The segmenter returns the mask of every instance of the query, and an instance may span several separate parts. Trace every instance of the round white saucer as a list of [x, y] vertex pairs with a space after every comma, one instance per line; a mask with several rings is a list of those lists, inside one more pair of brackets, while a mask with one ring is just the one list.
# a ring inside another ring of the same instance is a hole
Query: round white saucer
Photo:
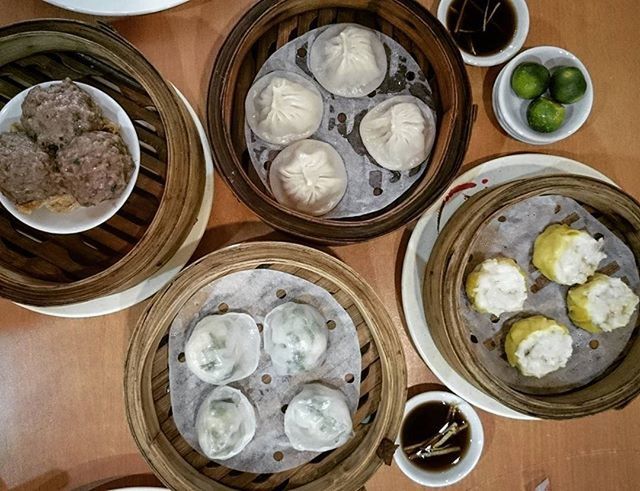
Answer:
[[184, 103], [195, 123], [202, 143], [206, 175], [206, 180], [204, 192], [196, 223], [179, 250], [160, 270], [146, 280], [135, 286], [124, 291], [89, 301], [61, 306], [45, 307], [39, 307], [19, 304], [27, 309], [47, 315], [71, 318], [83, 318], [104, 315], [119, 311], [132, 306], [146, 299], [164, 287], [187, 263], [205, 232], [211, 211], [214, 192], [214, 173], [212, 156], [206, 133], [196, 113], [185, 97], [184, 97], [176, 87], [176, 91]]
[[112, 17], [121, 16], [132, 16], [153, 13], [172, 8], [187, 2], [189, 0], [45, 0], [46, 2], [61, 8], [72, 11], [91, 15]]
[[568, 173], [593, 177], [610, 183], [614, 183], [600, 172], [582, 163], [562, 157], [542, 154], [514, 154], [489, 161], [471, 169], [457, 178], [448, 189], [423, 215], [416, 224], [408, 243], [404, 258], [401, 283], [403, 309], [408, 328], [417, 351], [431, 370], [447, 387], [470, 403], [484, 410], [497, 415], [517, 419], [532, 419], [505, 406], [478, 389], [463, 378], [449, 365], [438, 350], [430, 333], [425, 317], [423, 301], [423, 281], [425, 267], [440, 230], [444, 227], [451, 216], [464, 201], [466, 196], [472, 195], [484, 189], [520, 178], [559, 173]]

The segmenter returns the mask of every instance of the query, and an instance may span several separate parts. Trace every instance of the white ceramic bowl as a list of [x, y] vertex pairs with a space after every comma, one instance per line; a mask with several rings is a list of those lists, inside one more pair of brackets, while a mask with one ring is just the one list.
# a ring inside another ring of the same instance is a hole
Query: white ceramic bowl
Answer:
[[[514, 56], [523, 46], [527, 37], [529, 29], [529, 12], [526, 0], [509, 0], [513, 5], [516, 15], [516, 30], [512, 39], [509, 45], [496, 54], [488, 56], [475, 56], [461, 49], [460, 49], [464, 62], [469, 65], [485, 67], [502, 64]], [[448, 9], [453, 0], [441, 0], [438, 7], [437, 17], [446, 28], [446, 18]]]
[[[83, 83], [74, 82], [88, 93], [102, 110], [104, 117], [120, 126], [120, 134], [129, 151], [134, 164], [133, 172], [125, 189], [119, 197], [90, 207], [78, 207], [68, 212], [56, 213], [44, 207], [35, 210], [30, 214], [23, 213], [6, 197], [0, 192], [0, 202], [11, 214], [24, 223], [38, 230], [56, 234], [69, 234], [81, 232], [95, 227], [110, 219], [124, 204], [135, 186], [140, 166], [140, 147], [137, 135], [132, 122], [122, 107], [109, 96], [97, 88]], [[0, 133], [11, 131], [16, 123], [20, 122], [22, 103], [30, 90], [36, 86], [46, 87], [61, 81], [51, 81], [38, 84], [21, 92], [11, 99], [0, 111]]]
[[[451, 485], [461, 480], [473, 470], [480, 458], [484, 442], [484, 434], [482, 425], [478, 415], [471, 405], [453, 393], [441, 391], [429, 391], [418, 394], [406, 402], [403, 421], [414, 408], [428, 402], [442, 402], [457, 405], [468, 422], [471, 435], [469, 447], [459, 462], [449, 469], [442, 471], [428, 471], [413, 464], [407, 457], [402, 448], [398, 448], [394, 454], [394, 460], [404, 474], [418, 484], [430, 487], [441, 487]], [[400, 436], [396, 442], [400, 446]]]
[[[541, 46], [524, 51], [510, 61], [502, 70], [496, 79], [493, 91], [493, 108], [497, 119], [505, 131], [518, 140], [535, 145], [545, 145], [559, 141], [573, 134], [582, 126], [589, 116], [593, 102], [593, 85], [587, 69], [575, 55], [559, 47]], [[566, 104], [566, 118], [564, 123], [557, 131], [550, 133], [540, 133], [535, 131], [528, 126], [526, 118], [527, 108], [531, 101], [519, 98], [513, 91], [511, 87], [511, 77], [514, 69], [522, 62], [534, 62], [539, 63], [551, 70], [559, 66], [571, 66], [579, 68], [584, 75], [587, 85], [587, 89], [583, 98], [573, 104]]]

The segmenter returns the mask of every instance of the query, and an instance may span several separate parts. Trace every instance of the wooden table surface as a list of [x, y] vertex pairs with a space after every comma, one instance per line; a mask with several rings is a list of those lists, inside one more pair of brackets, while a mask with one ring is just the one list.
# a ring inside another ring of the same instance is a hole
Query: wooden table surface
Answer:
[[[124, 412], [122, 382], [123, 364], [129, 337], [142, 305], [112, 315], [86, 320], [65, 320], [34, 314], [6, 301], [0, 301], [0, 489], [69, 489], [112, 476], [149, 472], [129, 433]], [[498, 69], [468, 68], [478, 115], [464, 166], [468, 167], [497, 156], [515, 152], [534, 151], [557, 154], [583, 161], [608, 175], [640, 199], [640, 124], [638, 98], [640, 37], [637, 32], [640, 10], [636, 0], [577, 2], [550, 0], [528, 0], [532, 21], [526, 46], [557, 45], [576, 53], [589, 69], [596, 89], [593, 111], [586, 125], [573, 137], [548, 147], [533, 148], [509, 138], [499, 129], [491, 111], [490, 94]], [[564, 422], [516, 422], [481, 412], [486, 437], [485, 448], [477, 469], [456, 487], [460, 489], [514, 490], [531, 488], [548, 476], [554, 490], [615, 490], [640, 488], [640, 400], [623, 409], [584, 419]], [[253, 1], [247, 0], [192, 0], [183, 6], [160, 14], [114, 21], [113, 25], [151, 60], [167, 79], [175, 83], [203, 116], [206, 90], [213, 60], [224, 37]], [[400, 268], [410, 227], [364, 244], [332, 248], [334, 253], [357, 270], [376, 289], [396, 323], [408, 364], [409, 385], [438, 381], [415, 352], [404, 326], [399, 293]], [[271, 232], [216, 178], [216, 196], [208, 229], [194, 257], [199, 257], [220, 247]], [[0, 24], [38, 17], [81, 17], [36, 0], [0, 0]], [[370, 491], [419, 489], [394, 466], [381, 468], [366, 486]], [[422, 1], [433, 13], [438, 0]]]

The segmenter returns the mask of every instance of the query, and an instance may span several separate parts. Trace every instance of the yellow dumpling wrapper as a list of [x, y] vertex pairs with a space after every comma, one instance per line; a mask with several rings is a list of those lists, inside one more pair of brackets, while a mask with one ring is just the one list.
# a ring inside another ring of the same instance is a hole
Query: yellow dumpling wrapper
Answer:
[[600, 261], [606, 256], [602, 251], [602, 240], [596, 240], [585, 231], [574, 229], [564, 224], [554, 224], [547, 227], [535, 240], [532, 261], [535, 267], [546, 277], [550, 280], [560, 284], [569, 285], [584, 283], [595, 271]]
[[549, 373], [565, 366], [572, 353], [572, 341], [567, 327], [552, 319], [547, 318], [541, 315], [535, 315], [515, 322], [511, 327], [505, 341], [505, 352], [510, 365], [519, 369], [524, 376], [534, 376], [539, 378]]
[[481, 313], [487, 313], [499, 316], [503, 313], [521, 311], [527, 297], [526, 282], [526, 275], [520, 266], [511, 258], [499, 257], [486, 260], [476, 266], [472, 272], [467, 276], [465, 287], [466, 294], [474, 309]]
[[597, 273], [591, 277], [587, 283], [570, 288], [567, 294], [567, 302], [568, 314], [572, 322], [579, 327], [591, 333], [607, 332], [620, 327], [627, 325], [638, 304], [638, 296], [618, 278], [611, 278], [603, 274]]

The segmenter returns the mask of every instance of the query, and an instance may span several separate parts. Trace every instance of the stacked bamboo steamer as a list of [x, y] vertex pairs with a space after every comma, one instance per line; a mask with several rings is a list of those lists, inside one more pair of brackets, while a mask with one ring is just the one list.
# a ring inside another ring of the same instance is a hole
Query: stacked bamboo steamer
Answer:
[[117, 101], [133, 120], [141, 145], [141, 167], [134, 191], [119, 212], [106, 223], [85, 232], [63, 236], [40, 232], [18, 221], [4, 209], [0, 213], [0, 295], [16, 302], [38, 306], [60, 306], [96, 299], [135, 286], [157, 272], [179, 249], [195, 222], [205, 184], [202, 149], [195, 125], [174, 90], [133, 46], [108, 27], [64, 20], [39, 20], [15, 24], [0, 29], [0, 106], [19, 92], [40, 82], [70, 78], [99, 88]]
[[557, 175], [518, 180], [497, 186], [473, 196], [458, 209], [439, 236], [427, 264], [423, 291], [426, 318], [436, 345], [449, 364], [470, 383], [505, 405], [521, 413], [541, 418], [564, 419], [585, 416], [625, 405], [640, 393], [640, 343], [637, 326], [622, 356], [602, 375], [587, 385], [559, 394], [532, 394], [519, 391], [496, 378], [482, 363], [473, 349], [469, 328], [463, 319], [459, 292], [463, 291], [472, 258], [469, 253], [482, 235], [483, 227], [510, 206], [534, 196], [557, 195], [571, 198], [579, 203], [629, 246], [635, 257], [636, 263], [640, 264], [640, 204], [617, 187], [592, 178], [567, 175]]

